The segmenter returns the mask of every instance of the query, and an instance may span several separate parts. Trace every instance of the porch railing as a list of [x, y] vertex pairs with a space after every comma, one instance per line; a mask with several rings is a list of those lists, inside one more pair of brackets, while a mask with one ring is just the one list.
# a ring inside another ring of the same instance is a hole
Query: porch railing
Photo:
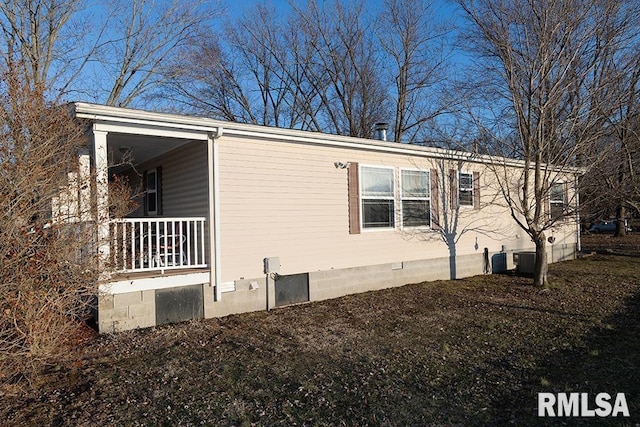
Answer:
[[174, 218], [133, 218], [115, 219], [110, 221], [111, 251], [111, 266], [117, 272], [161, 271], [173, 269], [200, 268], [208, 266], [205, 250], [205, 217], [176, 217]]

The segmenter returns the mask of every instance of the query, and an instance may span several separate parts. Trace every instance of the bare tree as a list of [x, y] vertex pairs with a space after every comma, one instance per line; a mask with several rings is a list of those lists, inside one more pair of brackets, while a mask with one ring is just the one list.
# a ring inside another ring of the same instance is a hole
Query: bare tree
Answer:
[[640, 212], [640, 179], [637, 172], [640, 162], [640, 66], [637, 61], [638, 53], [638, 45], [634, 44], [627, 50], [625, 49], [623, 54], [616, 57], [609, 70], [612, 81], [609, 98], [616, 101], [607, 122], [607, 133], [598, 144], [593, 147], [594, 155], [600, 157], [600, 161], [595, 164], [594, 173], [585, 176], [583, 194], [590, 203], [589, 208], [592, 218], [608, 218], [615, 214], [616, 222], [615, 236], [624, 236], [626, 232], [626, 218], [629, 211]]
[[[244, 67], [240, 75], [234, 77], [238, 80], [251, 83], [250, 87], [242, 91], [244, 98], [251, 99], [249, 103], [251, 122], [260, 124], [292, 128], [297, 127], [298, 123], [296, 119], [297, 115], [292, 108], [292, 94], [294, 89], [290, 76], [291, 58], [290, 49], [286, 42], [285, 35], [289, 30], [278, 17], [274, 8], [259, 4], [245, 16], [235, 25], [228, 25], [227, 32], [228, 41], [235, 54]], [[246, 94], [249, 89], [256, 95], [251, 97]]]
[[105, 79], [106, 84], [104, 88], [108, 93], [105, 103], [109, 105], [128, 106], [143, 95], [152, 91], [166, 78], [169, 66], [173, 62], [181, 62], [183, 52], [195, 35], [199, 33], [201, 25], [214, 17], [216, 9], [211, 5], [205, 6], [204, 0], [186, 2], [175, 0], [155, 2], [145, 0], [109, 1], [108, 6], [111, 13], [109, 35], [97, 59], [99, 64], [109, 78]]
[[192, 47], [182, 61], [172, 66], [170, 79], [165, 86], [164, 95], [186, 106], [188, 110], [227, 120], [289, 128], [309, 129], [313, 120], [309, 120], [305, 103], [306, 69], [311, 61], [300, 59], [301, 51], [298, 24], [279, 17], [273, 7], [258, 4], [239, 20], [227, 24], [226, 31], [221, 33], [199, 34], [191, 42]]
[[218, 9], [202, 0], [186, 3], [173, 0], [155, 2], [144, 0], [106, 2], [101, 6], [76, 0], [9, 0], [0, 3], [0, 26], [3, 36], [0, 51], [0, 59], [5, 69], [13, 68], [24, 77], [26, 85], [35, 93], [42, 88], [42, 95], [51, 100], [60, 101], [74, 94], [83, 97], [88, 96], [109, 105], [127, 106], [154, 90], [165, 77], [166, 65], [176, 57], [201, 24], [216, 16]]
[[388, 67], [395, 94], [395, 105], [393, 135], [395, 141], [416, 142], [425, 124], [440, 115], [445, 109], [439, 95], [441, 88], [447, 77], [447, 53], [444, 40], [451, 28], [450, 24], [436, 20], [436, 6], [433, 1], [411, 0], [386, 0], [377, 25], [377, 32], [380, 45], [388, 57]]
[[373, 124], [387, 117], [386, 91], [382, 83], [382, 71], [380, 59], [375, 46], [372, 22], [365, 13], [364, 2], [346, 5], [337, 0], [330, 5], [311, 0], [302, 6], [292, 3], [290, 16], [280, 17], [273, 8], [258, 4], [241, 19], [228, 25], [224, 33], [195, 40], [188, 60], [174, 66], [170, 84], [165, 86], [167, 95], [196, 111], [231, 120], [282, 127], [304, 129], [367, 137], [373, 135]]
[[382, 64], [373, 35], [371, 20], [366, 16], [365, 2], [361, 1], [346, 4], [336, 1], [330, 4], [310, 0], [303, 7], [292, 5], [294, 17], [298, 22], [308, 44], [313, 50], [313, 64], [308, 70], [308, 80], [313, 86], [319, 98], [326, 123], [334, 133], [362, 137], [372, 137], [374, 122], [383, 121], [388, 116], [386, 91], [381, 79]]
[[493, 140], [503, 143], [510, 141], [515, 145], [509, 149], [523, 161], [522, 173], [516, 174], [505, 165], [494, 169], [502, 185], [501, 190], [513, 217], [536, 245], [535, 285], [543, 287], [548, 285], [547, 273], [546, 232], [565, 219], [575, 214], [566, 191], [561, 210], [550, 208], [550, 199], [559, 200], [559, 188], [572, 186], [570, 177], [579, 158], [588, 165], [583, 153], [602, 137], [604, 113], [609, 107], [600, 96], [608, 83], [602, 56], [606, 51], [615, 51], [625, 25], [626, 14], [625, 5], [605, 0], [576, 1], [572, 0], [557, 0], [546, 2], [512, 1], [460, 0], [460, 4], [472, 24], [472, 29], [465, 41], [481, 55], [482, 74], [492, 76], [481, 90], [494, 92], [501, 118], [510, 124], [511, 134], [494, 134]]
[[[14, 380], [23, 377], [29, 378], [43, 367], [66, 354], [81, 320], [87, 316], [89, 304], [96, 291], [96, 271], [91, 249], [91, 229], [82, 225], [77, 219], [91, 215], [90, 203], [84, 204], [86, 211], [80, 211], [78, 202], [70, 209], [71, 196], [77, 202], [80, 195], [80, 168], [78, 152], [85, 142], [85, 129], [72, 120], [66, 109], [45, 102], [41, 88], [30, 88], [30, 75], [25, 80], [19, 75], [4, 72], [2, 90], [5, 95], [0, 103], [0, 207], [3, 214], [0, 224], [0, 303], [2, 307], [0, 326], [0, 378]], [[89, 169], [87, 161], [84, 176], [88, 179]], [[53, 210], [57, 198], [57, 220]]]
[[[23, 75], [25, 87], [33, 94], [39, 93], [50, 99], [59, 99], [68, 93], [72, 83], [82, 71], [97, 47], [96, 41], [89, 37], [89, 25], [81, 16], [83, 2], [76, 0], [59, 1], [23, 0], [0, 1], [0, 25], [3, 37], [0, 58], [5, 70], [13, 68], [12, 75]], [[105, 27], [93, 25], [98, 34]]]

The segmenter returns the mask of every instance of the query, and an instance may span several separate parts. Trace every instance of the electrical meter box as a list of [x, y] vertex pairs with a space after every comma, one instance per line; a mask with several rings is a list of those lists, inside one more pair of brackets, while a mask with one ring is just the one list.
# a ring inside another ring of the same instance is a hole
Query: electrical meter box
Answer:
[[264, 272], [265, 274], [276, 273], [280, 274], [280, 264], [279, 257], [267, 257], [269, 258], [264, 258]]

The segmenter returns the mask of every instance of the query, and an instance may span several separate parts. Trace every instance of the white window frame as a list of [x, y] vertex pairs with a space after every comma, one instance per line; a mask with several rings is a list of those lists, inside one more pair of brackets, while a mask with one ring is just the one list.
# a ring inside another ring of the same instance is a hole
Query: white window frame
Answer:
[[[557, 182], [552, 184], [549, 188], [549, 218], [553, 220], [563, 218], [564, 216], [566, 204], [565, 195], [565, 182]], [[561, 191], [560, 192], [561, 197], [558, 199], [553, 198], [554, 193], [553, 188], [556, 187], [560, 187]], [[553, 210], [554, 205], [560, 205], [561, 214], [557, 216], [553, 215], [554, 208]]]
[[[358, 189], [360, 197], [360, 229], [364, 231], [386, 231], [395, 229], [397, 222], [395, 217], [396, 209], [396, 183], [395, 168], [393, 167], [374, 165], [365, 165], [361, 164], [359, 167], [359, 189]], [[365, 195], [363, 188], [363, 184], [365, 180], [364, 169], [377, 169], [391, 171], [392, 181], [392, 191], [391, 195], [381, 196], [377, 196]], [[378, 226], [365, 226], [365, 201], [369, 201], [372, 200], [383, 200], [392, 201], [391, 218], [392, 224], [389, 226], [376, 227]]]
[[[431, 204], [431, 173], [429, 170], [425, 170], [408, 168], [400, 168], [400, 183], [399, 187], [400, 205], [400, 217], [401, 227], [404, 229], [431, 228], [432, 223], [431, 212], [432, 207]], [[405, 201], [423, 201], [427, 202], [427, 218], [428, 220], [426, 224], [418, 225], [405, 225], [404, 210], [404, 205]], [[413, 195], [405, 196], [404, 191], [404, 176], [405, 172], [415, 172], [426, 175], [426, 196], [417, 196]]]
[[[459, 171], [458, 174], [458, 206], [466, 208], [474, 208], [474, 179], [473, 172]], [[462, 199], [461, 194], [462, 196], [463, 191], [467, 191], [471, 194], [470, 203], [462, 203]], [[471, 178], [470, 187], [463, 187], [462, 180], [462, 175], [467, 175]]]
[[[146, 171], [145, 182], [145, 192], [147, 211], [147, 215], [152, 216], [157, 216], [159, 211], [158, 188], [158, 172], [157, 168], [153, 168]], [[150, 190], [148, 184], [149, 178], [152, 173], [155, 184], [154, 189]], [[153, 197], [155, 201], [155, 210], [152, 211], [149, 207], [149, 200]]]

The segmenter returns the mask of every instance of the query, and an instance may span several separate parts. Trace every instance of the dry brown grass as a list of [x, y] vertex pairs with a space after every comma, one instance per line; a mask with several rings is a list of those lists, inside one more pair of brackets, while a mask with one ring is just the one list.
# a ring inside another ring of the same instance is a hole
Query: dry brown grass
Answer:
[[430, 282], [275, 310], [103, 336], [86, 345], [83, 357], [66, 359], [44, 376], [42, 389], [29, 396], [1, 396], [0, 416], [9, 425], [421, 425], [540, 425], [544, 422], [536, 416], [537, 392], [625, 392], [632, 418], [608, 420], [618, 425], [636, 425], [640, 414], [640, 257], [596, 255], [551, 266], [551, 288], [544, 291], [532, 287], [529, 280], [509, 275], [480, 276], [462, 280]]

